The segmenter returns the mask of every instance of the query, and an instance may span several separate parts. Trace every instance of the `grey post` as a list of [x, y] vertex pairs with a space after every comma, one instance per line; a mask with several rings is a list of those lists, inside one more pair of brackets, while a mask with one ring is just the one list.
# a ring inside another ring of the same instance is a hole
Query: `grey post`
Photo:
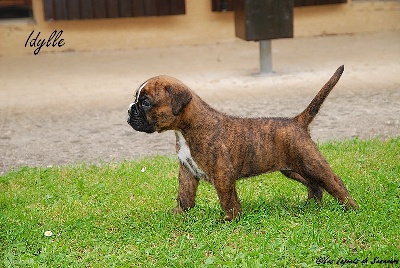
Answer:
[[272, 55], [271, 40], [261, 40], [259, 41], [260, 45], [260, 75], [272, 73]]
[[272, 73], [272, 65], [271, 42], [272, 39], [286, 38], [293, 38], [293, 12], [294, 0], [234, 0], [235, 20], [235, 33], [237, 37], [247, 41], [256, 41], [260, 42], [260, 75], [266, 75]]

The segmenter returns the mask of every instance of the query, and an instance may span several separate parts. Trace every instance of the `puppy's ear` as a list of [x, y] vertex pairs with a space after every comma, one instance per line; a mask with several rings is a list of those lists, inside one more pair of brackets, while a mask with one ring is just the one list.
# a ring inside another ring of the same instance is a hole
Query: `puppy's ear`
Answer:
[[186, 106], [190, 101], [192, 99], [192, 95], [190, 91], [182, 84], [173, 84], [175, 85], [170, 85], [166, 87], [166, 89], [170, 96], [173, 115], [177, 116]]

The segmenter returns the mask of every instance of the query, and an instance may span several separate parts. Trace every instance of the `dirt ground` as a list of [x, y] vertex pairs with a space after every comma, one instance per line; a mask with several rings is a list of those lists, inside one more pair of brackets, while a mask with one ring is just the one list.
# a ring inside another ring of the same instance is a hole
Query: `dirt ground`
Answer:
[[22, 166], [49, 166], [84, 162], [89, 163], [130, 160], [149, 155], [174, 153], [174, 136], [172, 132], [157, 134], [137, 133], [126, 124], [126, 113], [137, 87], [151, 76], [165, 74], [177, 77], [189, 86], [214, 107], [231, 114], [253, 117], [270, 116], [294, 116], [303, 110], [340, 64], [345, 64], [345, 72], [338, 84], [326, 101], [310, 130], [315, 141], [338, 140], [356, 137], [364, 139], [373, 137], [386, 138], [400, 135], [400, 32], [381, 33], [273, 40], [273, 74], [266, 76], [253, 75], [258, 72], [258, 43], [238, 41], [197, 46], [189, 46], [127, 51], [50, 53], [42, 52], [35, 57], [32, 53], [21, 56], [1, 56], [0, 61], [0, 174]]

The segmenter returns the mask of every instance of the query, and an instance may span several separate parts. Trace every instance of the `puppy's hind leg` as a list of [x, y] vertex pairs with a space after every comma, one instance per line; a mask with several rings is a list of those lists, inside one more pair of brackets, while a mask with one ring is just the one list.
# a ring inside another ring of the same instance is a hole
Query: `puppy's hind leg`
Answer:
[[319, 204], [319, 202], [320, 204], [322, 199], [323, 193], [322, 189], [319, 184], [315, 182], [309, 181], [304, 178], [299, 174], [293, 171], [287, 170], [282, 170], [281, 173], [287, 177], [291, 179], [295, 180], [301, 183], [308, 188], [308, 200], [313, 199]]
[[317, 158], [311, 159], [304, 159], [303, 164], [300, 169], [299, 173], [313, 181], [317, 183], [322, 187], [330, 194], [335, 198], [343, 205], [344, 205], [348, 208], [356, 209], [357, 207], [356, 203], [349, 193], [341, 179], [334, 173], [325, 159], [319, 153], [314, 155], [314, 157], [318, 156]]
[[354, 210], [358, 209], [357, 208], [357, 204], [348, 192], [348, 191], [341, 180], [342, 179], [332, 172], [330, 172], [332, 173], [326, 176], [324, 181], [323, 182], [323, 186], [326, 190], [329, 193], [337, 199], [342, 204], [346, 206], [346, 208], [351, 208]]

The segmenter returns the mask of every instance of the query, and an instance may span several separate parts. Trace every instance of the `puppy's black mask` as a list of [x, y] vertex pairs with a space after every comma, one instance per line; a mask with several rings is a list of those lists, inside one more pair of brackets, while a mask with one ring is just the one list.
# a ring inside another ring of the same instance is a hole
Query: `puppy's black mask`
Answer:
[[142, 132], [151, 133], [155, 132], [155, 129], [153, 125], [148, 122], [145, 111], [144, 110], [141, 106], [140, 104], [133, 103], [128, 110], [128, 117], [127, 122], [134, 130]]

